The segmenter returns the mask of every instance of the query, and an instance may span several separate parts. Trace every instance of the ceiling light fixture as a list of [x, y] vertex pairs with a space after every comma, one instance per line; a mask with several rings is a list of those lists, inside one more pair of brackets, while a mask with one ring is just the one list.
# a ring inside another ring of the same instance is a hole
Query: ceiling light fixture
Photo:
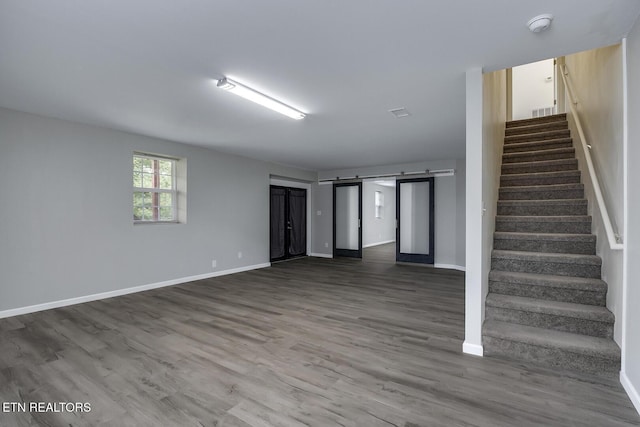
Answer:
[[534, 33], [539, 33], [548, 29], [550, 26], [553, 19], [553, 15], [549, 14], [543, 14], [535, 17], [531, 19], [526, 23], [530, 31]]
[[217, 81], [217, 87], [225, 90], [265, 107], [294, 119], [299, 120], [304, 118], [306, 114], [277, 100], [228, 78], [225, 77]]

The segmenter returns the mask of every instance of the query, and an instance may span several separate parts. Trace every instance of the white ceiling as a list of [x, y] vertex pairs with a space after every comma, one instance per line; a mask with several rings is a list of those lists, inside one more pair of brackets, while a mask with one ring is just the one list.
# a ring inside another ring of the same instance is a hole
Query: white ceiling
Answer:
[[[88, 123], [199, 145], [312, 170], [321, 170], [464, 157], [465, 121], [465, 70], [478, 66], [493, 70], [619, 42], [640, 14], [640, 1], [634, 0], [437, 0], [241, 0], [224, 2], [200, 0], [143, 0], [129, 1], [97, 0], [0, 0], [0, 106], [33, 113]], [[225, 74], [307, 112], [309, 117], [297, 122], [215, 88], [212, 80]], [[550, 31], [535, 36], [524, 24], [540, 12], [556, 16]], [[405, 106], [413, 115], [399, 120], [386, 110]]]

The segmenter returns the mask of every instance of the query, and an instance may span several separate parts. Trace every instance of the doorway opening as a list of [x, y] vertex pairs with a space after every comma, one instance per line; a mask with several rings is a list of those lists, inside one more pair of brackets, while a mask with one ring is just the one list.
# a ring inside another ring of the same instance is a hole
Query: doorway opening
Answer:
[[363, 261], [367, 262], [386, 263], [396, 263], [396, 179], [387, 179], [365, 180], [363, 184]]
[[509, 71], [511, 95], [508, 100], [508, 104], [510, 108], [510, 120], [519, 120], [553, 115], [558, 112], [557, 89], [557, 62], [554, 58], [514, 67]]
[[334, 240], [333, 257], [347, 257], [360, 258], [366, 262], [391, 263], [401, 262], [427, 264], [434, 264], [434, 177], [429, 177], [408, 179], [399, 179], [391, 178], [366, 180], [362, 182], [338, 183], [334, 184], [334, 226], [333, 230]]

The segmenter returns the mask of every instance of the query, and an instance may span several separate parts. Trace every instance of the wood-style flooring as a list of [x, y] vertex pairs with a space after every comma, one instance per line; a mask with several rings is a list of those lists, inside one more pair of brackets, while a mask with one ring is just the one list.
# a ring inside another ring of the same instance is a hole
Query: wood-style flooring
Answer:
[[372, 262], [392, 264], [396, 262], [396, 244], [397, 243], [393, 242], [366, 248], [363, 248], [363, 261], [368, 262]]
[[409, 427], [446, 426], [638, 426], [640, 418], [616, 379], [598, 378], [461, 354], [464, 326], [464, 284], [463, 273], [422, 267], [368, 262], [351, 259], [327, 259], [303, 258], [263, 269], [53, 310], [0, 320], [0, 402], [90, 402], [90, 413], [0, 413], [0, 426], [323, 426]]

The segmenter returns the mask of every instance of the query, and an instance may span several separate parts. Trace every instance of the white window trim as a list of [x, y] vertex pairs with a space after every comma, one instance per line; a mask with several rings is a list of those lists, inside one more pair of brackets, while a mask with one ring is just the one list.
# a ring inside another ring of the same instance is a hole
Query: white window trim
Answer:
[[149, 154], [141, 152], [133, 152], [132, 159], [135, 157], [145, 158], [155, 160], [172, 161], [172, 190], [165, 189], [141, 187], [132, 187], [132, 195], [137, 192], [166, 193], [173, 194], [172, 213], [173, 220], [169, 221], [163, 220], [133, 220], [134, 224], [138, 225], [143, 224], [175, 224], [179, 223], [178, 216], [178, 199], [177, 176], [177, 166], [179, 159], [171, 157]]

